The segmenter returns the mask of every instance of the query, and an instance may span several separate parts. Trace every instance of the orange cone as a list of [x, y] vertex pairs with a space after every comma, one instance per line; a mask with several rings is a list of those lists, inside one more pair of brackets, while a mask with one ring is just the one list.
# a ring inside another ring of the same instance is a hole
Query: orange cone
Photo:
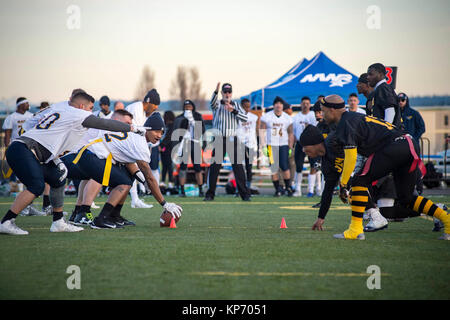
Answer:
[[280, 228], [284, 229], [287, 228], [286, 221], [285, 223], [285, 218], [283, 217], [282, 219]]
[[172, 216], [171, 222], [169, 228], [177, 228], [175, 222], [174, 218]]

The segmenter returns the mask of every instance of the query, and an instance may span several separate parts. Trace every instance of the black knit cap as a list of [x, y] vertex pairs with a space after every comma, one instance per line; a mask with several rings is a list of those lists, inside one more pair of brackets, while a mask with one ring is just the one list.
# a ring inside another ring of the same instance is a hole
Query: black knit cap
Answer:
[[300, 144], [301, 146], [305, 146], [316, 145], [321, 143], [324, 142], [324, 138], [322, 134], [317, 127], [312, 125], [308, 125], [304, 130], [300, 137]]
[[144, 102], [146, 103], [150, 103], [156, 105], [160, 105], [160, 98], [159, 94], [156, 89], [151, 89], [146, 95], [144, 98]]
[[164, 122], [159, 112], [153, 112], [147, 119], [144, 124], [144, 128], [145, 126], [147, 130], [164, 130], [165, 126]]

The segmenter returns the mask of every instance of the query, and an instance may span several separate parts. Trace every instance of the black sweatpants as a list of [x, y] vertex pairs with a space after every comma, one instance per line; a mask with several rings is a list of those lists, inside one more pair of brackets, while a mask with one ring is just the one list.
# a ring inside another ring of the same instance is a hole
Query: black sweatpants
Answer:
[[[218, 178], [221, 167], [222, 167], [223, 159], [227, 151], [230, 156], [232, 167], [234, 173], [239, 194], [243, 200], [250, 197], [250, 192], [246, 185], [246, 177], [243, 165], [241, 161], [237, 162], [238, 158], [238, 151], [243, 161], [244, 150], [244, 146], [236, 137], [232, 137], [233, 141], [231, 143], [229, 138], [223, 137], [222, 146], [222, 156], [217, 159], [210, 166], [208, 176], [208, 180], [209, 188], [206, 193], [206, 197], [214, 198]], [[216, 153], [216, 149], [214, 149], [211, 156], [215, 157]], [[233, 150], [227, 150], [227, 147], [230, 148], [233, 146]]]

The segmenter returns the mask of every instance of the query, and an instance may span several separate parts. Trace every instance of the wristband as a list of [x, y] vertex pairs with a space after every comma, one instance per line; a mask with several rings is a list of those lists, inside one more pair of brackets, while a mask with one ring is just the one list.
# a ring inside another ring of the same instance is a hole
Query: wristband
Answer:
[[164, 199], [161, 204], [160, 202], [160, 205], [164, 207], [164, 205], [167, 203]]

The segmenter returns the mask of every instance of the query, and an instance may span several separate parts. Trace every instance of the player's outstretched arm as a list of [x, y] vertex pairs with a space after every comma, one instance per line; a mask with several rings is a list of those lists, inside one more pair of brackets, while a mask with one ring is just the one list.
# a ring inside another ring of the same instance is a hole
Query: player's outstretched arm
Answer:
[[132, 127], [128, 124], [120, 121], [100, 118], [93, 115], [90, 115], [83, 121], [82, 126], [89, 128], [112, 131], [123, 132], [128, 132], [132, 131]]

